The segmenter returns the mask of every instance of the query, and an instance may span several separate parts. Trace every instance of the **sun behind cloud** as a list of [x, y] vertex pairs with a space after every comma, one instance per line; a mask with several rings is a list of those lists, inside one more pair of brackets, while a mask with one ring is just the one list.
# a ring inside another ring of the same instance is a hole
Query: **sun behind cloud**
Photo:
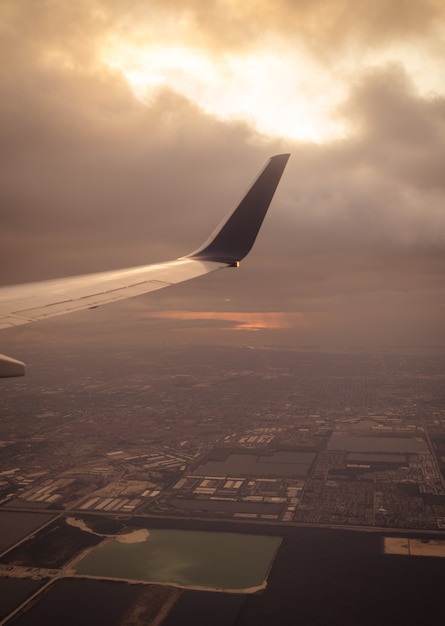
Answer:
[[155, 97], [161, 88], [169, 88], [190, 100], [207, 113], [223, 120], [240, 120], [248, 122], [260, 133], [306, 141], [319, 142], [343, 136], [345, 132], [345, 124], [333, 113], [345, 96], [345, 89], [326, 72], [322, 73], [316, 65], [301, 54], [284, 50], [254, 49], [248, 52], [215, 56], [189, 46], [156, 44], [145, 46], [137, 46], [130, 43], [116, 40], [107, 43], [102, 52], [102, 60], [110, 68], [123, 74], [137, 98], [148, 103]]
[[[262, 4], [255, 9], [230, 2], [222, 3], [227, 9], [218, 19], [231, 23], [232, 42], [224, 40], [215, 23], [218, 18], [215, 6], [207, 6], [200, 22], [194, 6], [180, 5], [176, 13], [150, 10], [138, 24], [134, 17], [130, 28], [120, 28], [105, 35], [98, 49], [98, 60], [108, 68], [124, 76], [138, 100], [151, 104], [161, 89], [168, 88], [188, 99], [205, 112], [224, 121], [236, 120], [246, 122], [261, 134], [305, 142], [322, 143], [345, 138], [354, 130], [342, 107], [362, 77], [384, 67], [397, 66], [409, 77], [414, 89], [425, 98], [444, 93], [442, 54], [438, 54], [445, 34], [445, 27], [430, 6], [430, 17], [422, 22], [421, 15], [412, 3], [408, 30], [404, 34], [393, 20], [394, 11], [388, 10], [385, 3], [360, 18], [344, 11], [342, 1], [319, 4], [311, 10], [310, 6], [298, 9], [290, 2], [272, 11]], [[393, 32], [393, 37], [378, 34], [378, 24], [386, 24], [387, 32]], [[341, 23], [345, 29], [340, 37], [335, 27]], [[291, 27], [292, 19], [297, 27], [297, 36]], [[254, 36], [250, 28], [252, 20], [256, 25]]]

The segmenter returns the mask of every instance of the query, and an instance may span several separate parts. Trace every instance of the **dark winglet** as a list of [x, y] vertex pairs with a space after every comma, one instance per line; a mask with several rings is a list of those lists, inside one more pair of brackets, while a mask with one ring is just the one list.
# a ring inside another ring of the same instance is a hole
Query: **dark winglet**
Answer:
[[272, 157], [266, 165], [237, 207], [228, 218], [218, 227], [207, 241], [199, 248], [186, 257], [199, 260], [220, 262], [235, 265], [248, 254], [254, 243], [260, 228], [290, 155], [291, 154], [281, 154]]

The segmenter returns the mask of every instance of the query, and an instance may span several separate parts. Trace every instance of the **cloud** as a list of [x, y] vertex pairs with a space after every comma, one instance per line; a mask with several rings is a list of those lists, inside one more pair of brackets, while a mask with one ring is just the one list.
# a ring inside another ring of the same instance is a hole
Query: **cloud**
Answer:
[[[94, 315], [95, 322], [74, 316], [72, 321], [55, 321], [73, 337], [79, 319], [105, 340], [105, 328], [125, 339], [142, 329], [144, 310], [155, 325], [156, 308], [164, 312], [165, 332], [190, 314], [200, 326], [207, 322], [208, 340], [218, 340], [221, 328], [253, 318], [258, 324], [291, 324], [282, 330], [284, 341], [404, 341], [443, 342], [445, 212], [444, 208], [445, 100], [439, 91], [433, 94], [421, 91], [407, 60], [401, 64], [399, 53], [388, 63], [389, 48], [422, 40], [429, 51], [440, 50], [438, 33], [443, 15], [442, 3], [424, 2], [385, 3], [305, 2], [125, 2], [38, 3], [20, 0], [2, 3], [2, 56], [9, 61], [1, 66], [0, 146], [2, 227], [0, 234], [1, 279], [6, 283], [119, 267], [172, 258], [195, 249], [239, 198], [269, 156], [283, 151], [293, 153], [255, 247], [239, 271], [229, 270]], [[245, 119], [223, 121], [167, 86], [157, 89], [146, 103], [137, 100], [124, 76], [104, 65], [101, 55], [106, 42], [134, 32], [135, 41], [143, 37], [148, 22], [147, 40], [156, 35], [164, 44], [177, 37], [211, 57], [219, 52], [256, 51], [261, 42], [276, 42], [279, 51], [292, 49], [296, 59], [302, 50], [349, 79], [343, 101], [335, 113], [350, 129], [344, 137], [319, 144], [263, 135]], [[189, 317], [182, 332], [199, 332]], [[112, 325], [130, 320], [125, 332]], [[270, 329], [273, 342], [281, 331]], [[371, 60], [369, 49], [382, 53]], [[303, 314], [307, 327], [298, 323]]]
[[328, 49], [356, 42], [362, 45], [376, 45], [386, 41], [431, 36], [439, 29], [445, 11], [442, 3], [435, 0], [376, 0], [370, 3], [365, 0], [358, 0], [352, 4], [347, 0], [277, 0], [272, 4], [266, 0], [253, 0], [240, 3], [235, 0], [213, 0], [203, 3], [199, 0], [154, 0], [148, 4], [142, 1], [127, 2], [123, 0], [112, 2], [107, 1], [95, 2], [96, 10], [108, 15], [113, 28], [123, 34], [131, 25], [137, 27], [137, 36], [144, 38], [154, 38], [177, 39], [181, 34], [185, 38], [192, 38], [195, 45], [220, 51], [246, 48], [274, 35], [279, 40], [286, 38], [303, 41], [308, 47], [328, 53]]

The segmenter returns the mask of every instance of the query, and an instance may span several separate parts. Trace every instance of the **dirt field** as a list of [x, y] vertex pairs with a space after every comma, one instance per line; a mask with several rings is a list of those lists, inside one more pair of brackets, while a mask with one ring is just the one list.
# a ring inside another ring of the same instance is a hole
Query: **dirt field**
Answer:
[[418, 556], [440, 557], [445, 558], [445, 541], [435, 540], [424, 540], [409, 538], [404, 538], [384, 537], [384, 554], [394, 554]]

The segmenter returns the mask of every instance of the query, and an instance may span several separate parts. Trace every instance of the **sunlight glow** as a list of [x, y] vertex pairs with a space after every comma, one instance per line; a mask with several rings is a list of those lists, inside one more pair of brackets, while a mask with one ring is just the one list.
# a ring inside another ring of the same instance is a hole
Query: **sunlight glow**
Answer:
[[152, 318], [171, 319], [192, 321], [205, 320], [228, 322], [230, 330], [245, 330], [249, 331], [270, 330], [278, 330], [294, 328], [305, 328], [309, 325], [302, 312], [224, 312], [216, 311], [212, 312], [206, 311], [176, 311], [161, 311], [146, 313], [145, 316]]
[[[103, 53], [102, 58], [108, 67], [123, 74], [137, 97], [143, 101], [150, 102], [162, 87], [168, 87], [192, 101], [207, 113], [224, 120], [242, 120], [248, 122], [263, 134], [314, 142], [320, 142], [345, 135], [345, 129], [342, 123], [334, 117], [333, 111], [345, 96], [344, 89], [326, 73], [322, 73], [305, 60], [283, 53], [258, 52], [239, 56], [229, 55], [216, 59], [184, 46], [170, 46], [154, 45], [143, 48], [133, 47], [129, 44], [113, 43]], [[317, 71], [317, 81], [313, 80]]]
[[396, 65], [406, 72], [420, 96], [430, 97], [444, 92], [442, 55], [438, 58], [437, 51], [426, 46], [418, 47], [402, 42], [384, 45], [379, 50], [369, 49], [358, 54], [354, 47], [340, 57], [318, 58], [295, 41], [263, 40], [261, 48], [251, 49], [247, 52], [218, 52], [201, 49], [189, 44], [186, 37], [180, 35], [181, 23], [175, 37], [173, 32], [161, 43], [153, 36], [132, 33], [132, 38], [109, 38], [103, 42], [99, 60], [109, 68], [123, 75], [138, 99], [149, 104], [156, 98], [162, 88], [168, 88], [185, 97], [208, 114], [223, 120], [237, 120], [246, 122], [259, 132], [265, 135], [318, 143], [344, 138], [350, 131], [347, 120], [341, 117], [340, 108], [346, 101], [358, 78], [381, 68]]

